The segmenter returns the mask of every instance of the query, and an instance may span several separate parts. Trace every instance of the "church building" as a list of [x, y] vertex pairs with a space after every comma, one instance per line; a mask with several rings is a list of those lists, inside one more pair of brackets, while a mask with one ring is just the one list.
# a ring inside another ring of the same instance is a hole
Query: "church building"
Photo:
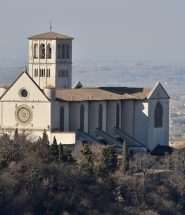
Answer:
[[0, 86], [0, 133], [9, 132], [14, 132], [16, 128], [21, 132], [26, 131], [32, 139], [42, 136], [42, 134], [45, 129], [51, 142], [52, 142], [55, 135], [58, 143], [73, 145], [82, 142], [95, 143], [115, 144], [119, 147], [122, 147], [123, 143], [127, 143], [130, 149], [140, 149], [153, 151], [159, 145], [168, 146], [169, 142], [169, 96], [159, 81], [152, 88], [102, 87], [91, 88], [85, 87], [79, 82], [72, 88], [72, 37], [56, 33], [50, 31], [45, 33], [29, 37], [29, 57], [28, 61], [29, 65], [28, 71], [22, 72], [16, 80], [9, 86]]

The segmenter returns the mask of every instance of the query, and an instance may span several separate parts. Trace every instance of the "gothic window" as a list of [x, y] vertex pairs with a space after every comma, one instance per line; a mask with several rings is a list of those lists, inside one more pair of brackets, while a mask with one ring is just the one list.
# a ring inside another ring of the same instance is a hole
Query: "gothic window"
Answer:
[[40, 59], [45, 59], [45, 46], [46, 45], [42, 44], [40, 46]]
[[64, 131], [64, 108], [63, 105], [60, 109], [60, 131]]
[[62, 70], [62, 74], [61, 77], [65, 77], [65, 70]]
[[47, 69], [46, 76], [46, 77], [50, 77], [50, 69]]
[[116, 106], [116, 128], [119, 128], [120, 118], [120, 108], [118, 103]]
[[61, 59], [62, 54], [61, 56], [62, 52], [61, 49], [61, 45], [59, 43], [58, 48], [58, 59]]
[[41, 77], [45, 77], [45, 69], [40, 69], [39, 76]]
[[58, 77], [62, 77], [62, 70], [59, 70], [58, 73]]
[[160, 102], [158, 102], [155, 107], [155, 115], [154, 124], [155, 128], [162, 127], [163, 125], [163, 110], [162, 106]]
[[67, 43], [67, 47], [65, 48], [67, 48], [66, 53], [66, 58], [69, 59], [69, 45]]
[[34, 46], [34, 59], [37, 59], [38, 57], [38, 45], [36, 43]]
[[35, 69], [34, 72], [34, 76], [37, 77], [38, 77], [38, 69]]
[[65, 45], [63, 43], [62, 48], [62, 59], [65, 59]]
[[103, 108], [101, 103], [99, 106], [98, 122], [98, 128], [101, 129], [102, 129], [103, 121], [102, 123], [103, 119]]
[[68, 70], [66, 70], [66, 77], [68, 77]]
[[84, 130], [84, 123], [85, 115], [84, 117], [85, 112], [84, 114], [85, 110], [84, 105], [81, 105], [80, 108], [80, 128], [83, 132]]
[[47, 46], [47, 58], [50, 59], [51, 59], [52, 53], [51, 45], [49, 43]]

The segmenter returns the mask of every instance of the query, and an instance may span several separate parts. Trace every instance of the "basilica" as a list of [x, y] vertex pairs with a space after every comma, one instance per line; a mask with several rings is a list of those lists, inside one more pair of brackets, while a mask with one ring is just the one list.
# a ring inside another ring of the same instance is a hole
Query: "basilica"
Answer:
[[168, 146], [169, 142], [169, 96], [159, 81], [152, 88], [118, 87], [85, 87], [79, 82], [72, 87], [72, 37], [56, 33], [50, 32], [32, 36], [28, 38], [29, 44], [29, 49], [28, 70], [22, 72], [16, 80], [9, 86], [0, 86], [0, 133], [9, 132], [13, 132], [17, 128], [20, 132], [25, 131], [32, 139], [40, 137], [45, 129], [51, 142], [55, 136], [58, 143], [69, 145], [74, 145], [83, 142], [98, 144], [114, 144], [121, 148], [125, 142], [130, 149], [139, 149], [153, 151], [158, 145]]

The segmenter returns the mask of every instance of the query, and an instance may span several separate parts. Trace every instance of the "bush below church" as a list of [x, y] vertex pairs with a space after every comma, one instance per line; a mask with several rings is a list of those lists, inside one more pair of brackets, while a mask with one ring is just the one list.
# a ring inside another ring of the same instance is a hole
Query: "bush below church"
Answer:
[[129, 158], [125, 146], [121, 157], [117, 155], [115, 146], [105, 146], [89, 145], [79, 146], [73, 153], [55, 140], [50, 145], [45, 131], [43, 137], [34, 142], [27, 140], [24, 134], [20, 134], [16, 131], [15, 136], [13, 140], [6, 134], [0, 137], [0, 214], [41, 215], [45, 214], [58, 215], [78, 215], [129, 214], [143, 215], [162, 214], [185, 214], [185, 150], [177, 151], [163, 157], [151, 156], [148, 154], [136, 154]]

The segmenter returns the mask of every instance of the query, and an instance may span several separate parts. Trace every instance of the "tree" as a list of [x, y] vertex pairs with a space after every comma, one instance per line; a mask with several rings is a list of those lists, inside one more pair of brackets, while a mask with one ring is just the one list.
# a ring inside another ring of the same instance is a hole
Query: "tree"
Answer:
[[14, 135], [14, 141], [18, 141], [19, 139], [18, 129], [16, 127]]
[[63, 162], [74, 163], [75, 161], [75, 160], [72, 155], [71, 151], [69, 149], [65, 148], [63, 152]]
[[126, 172], [129, 168], [129, 163], [128, 152], [126, 142], [123, 147], [122, 155], [121, 170], [125, 175]]
[[43, 135], [41, 140], [42, 142], [42, 144], [49, 145], [49, 141], [48, 136], [45, 129], [44, 130]]
[[138, 173], [140, 172], [143, 173], [144, 178], [145, 177], [150, 168], [154, 165], [155, 162], [156, 164], [155, 158], [145, 152], [141, 152], [139, 153], [140, 152], [136, 153], [133, 157], [133, 159], [131, 163], [130, 169], [133, 175], [133, 173]]
[[85, 172], [86, 172], [90, 175], [94, 174], [93, 173], [93, 154], [89, 145], [90, 144], [85, 144], [84, 143], [83, 148], [81, 151], [82, 155], [81, 164], [81, 168], [85, 170]]
[[46, 132], [46, 130], [44, 130], [42, 138], [39, 138], [38, 143], [38, 148], [40, 152], [40, 157], [41, 155], [42, 159], [48, 160], [50, 159], [49, 154], [50, 156], [49, 147], [49, 141], [48, 136]]
[[108, 146], [102, 149], [100, 165], [99, 166], [99, 174], [102, 176], [108, 176], [108, 174], [114, 172], [116, 170], [118, 159], [117, 161], [117, 156], [116, 149], [115, 145], [110, 145], [112, 146]]
[[65, 149], [61, 143], [59, 145], [58, 154], [58, 158], [60, 162], [64, 162], [73, 163], [75, 162], [75, 159], [74, 159], [70, 150], [66, 148]]
[[53, 142], [50, 146], [50, 152], [52, 156], [53, 160], [58, 160], [59, 158], [59, 151], [56, 138], [54, 135]]
[[62, 161], [63, 160], [63, 156], [64, 154], [63, 153], [64, 149], [63, 151], [63, 146], [60, 142], [59, 147], [59, 161]]

